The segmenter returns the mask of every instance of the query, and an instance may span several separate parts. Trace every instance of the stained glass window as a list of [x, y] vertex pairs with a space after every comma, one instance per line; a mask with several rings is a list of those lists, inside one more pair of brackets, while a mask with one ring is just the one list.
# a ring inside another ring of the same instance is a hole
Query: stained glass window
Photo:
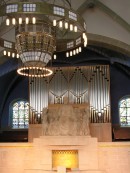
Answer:
[[26, 128], [28, 128], [29, 120], [29, 103], [26, 101], [18, 101], [14, 103], [13, 102], [12, 109], [12, 127], [13, 129], [17, 128], [21, 129]]
[[119, 103], [119, 108], [120, 122], [121, 126], [130, 126], [130, 97], [126, 97], [122, 99], [121, 99]]

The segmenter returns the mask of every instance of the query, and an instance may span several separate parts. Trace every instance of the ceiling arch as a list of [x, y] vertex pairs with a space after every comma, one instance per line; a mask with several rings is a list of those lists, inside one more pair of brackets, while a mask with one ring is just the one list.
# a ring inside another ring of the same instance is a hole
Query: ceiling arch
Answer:
[[102, 1], [96, 0], [86, 0], [77, 10], [79, 14], [83, 14], [87, 8], [94, 8], [95, 6], [101, 10], [105, 13], [115, 21], [118, 23], [124, 28], [128, 31], [130, 32], [130, 24], [128, 23], [120, 16], [108, 7], [101, 2]]
[[107, 48], [112, 50], [128, 55], [126, 56], [130, 56], [130, 45], [127, 44], [118, 40], [111, 38], [100, 35], [89, 33], [88, 34], [88, 45], [97, 45], [101, 47]]

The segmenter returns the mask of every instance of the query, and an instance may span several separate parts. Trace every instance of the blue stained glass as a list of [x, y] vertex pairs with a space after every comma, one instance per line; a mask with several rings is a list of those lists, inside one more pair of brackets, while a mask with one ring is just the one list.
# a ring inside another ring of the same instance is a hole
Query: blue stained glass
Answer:
[[13, 117], [12, 122], [12, 128], [28, 128], [29, 120], [29, 103], [26, 101], [18, 101], [16, 102], [12, 105], [12, 109], [13, 111], [12, 112], [13, 114], [12, 119]]
[[17, 110], [13, 110], [13, 118], [18, 118], [18, 111]]
[[124, 99], [120, 100], [119, 104], [119, 108], [120, 122], [121, 126], [130, 126], [130, 98], [129, 97], [125, 97], [127, 98], [122, 98]]

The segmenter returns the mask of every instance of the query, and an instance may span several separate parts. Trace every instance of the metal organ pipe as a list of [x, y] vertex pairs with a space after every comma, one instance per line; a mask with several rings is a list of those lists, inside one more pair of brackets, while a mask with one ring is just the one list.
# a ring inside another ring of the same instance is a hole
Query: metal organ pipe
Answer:
[[[99, 65], [97, 66], [76, 67], [72, 67], [54, 68], [53, 71], [53, 75], [49, 78], [45, 77], [41, 78], [30, 78], [29, 84], [30, 88], [30, 105], [32, 114], [31, 117], [31, 123], [38, 123], [36, 121], [37, 119], [39, 124], [41, 121], [41, 116], [42, 110], [44, 107], [48, 107], [48, 92], [49, 94], [51, 99], [51, 103], [53, 102], [54, 104], [58, 102], [61, 104], [63, 103], [63, 98], [64, 96], [68, 96], [72, 103], [81, 103], [79, 104], [86, 103], [89, 99], [90, 109], [90, 118], [92, 123], [105, 122], [110, 122], [110, 102], [109, 93], [110, 95], [109, 67], [105, 65]], [[36, 73], [36, 71], [33, 72]], [[42, 70], [41, 73], [43, 73]]]
[[[90, 107], [91, 113], [91, 121], [94, 122], [102, 122], [102, 123], [106, 122], [110, 122], [110, 100], [109, 96], [110, 92], [109, 87], [110, 89], [109, 82], [109, 70], [108, 66], [94, 66], [89, 68], [90, 69], [89, 74], [90, 72], [89, 92]], [[98, 117], [101, 116], [103, 117]]]

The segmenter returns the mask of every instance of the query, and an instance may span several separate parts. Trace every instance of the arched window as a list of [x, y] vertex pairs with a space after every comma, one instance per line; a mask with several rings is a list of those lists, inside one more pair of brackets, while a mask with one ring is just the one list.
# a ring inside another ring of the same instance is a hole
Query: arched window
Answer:
[[130, 126], [130, 96], [126, 96], [128, 97], [123, 97], [119, 102], [119, 110], [120, 122], [121, 126]]
[[11, 115], [12, 118], [12, 122], [11, 120], [12, 124], [12, 128], [15, 129], [21, 129], [28, 128], [29, 120], [29, 103], [27, 101], [23, 100], [19, 100], [17, 101], [12, 103], [11, 106], [12, 110], [11, 108], [12, 112], [11, 110], [12, 117]]

